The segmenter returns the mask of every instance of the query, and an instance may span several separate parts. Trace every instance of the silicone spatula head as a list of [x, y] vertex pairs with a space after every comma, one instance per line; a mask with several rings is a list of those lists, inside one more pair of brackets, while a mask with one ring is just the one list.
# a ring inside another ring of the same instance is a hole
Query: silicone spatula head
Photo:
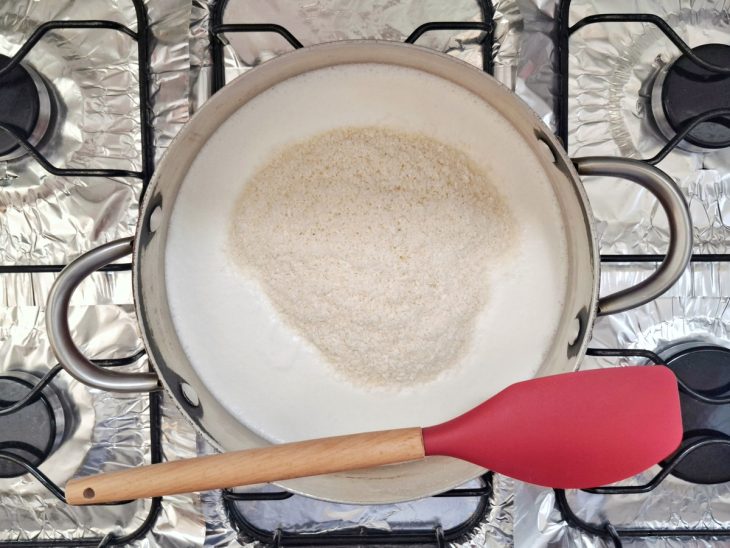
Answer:
[[426, 455], [446, 455], [466, 460], [507, 476], [537, 485], [567, 489], [596, 487], [616, 482], [637, 474], [661, 461], [677, 449], [683, 434], [676, 376], [663, 365], [612, 368], [545, 377], [512, 385], [476, 408], [448, 422], [423, 429], [423, 436]]

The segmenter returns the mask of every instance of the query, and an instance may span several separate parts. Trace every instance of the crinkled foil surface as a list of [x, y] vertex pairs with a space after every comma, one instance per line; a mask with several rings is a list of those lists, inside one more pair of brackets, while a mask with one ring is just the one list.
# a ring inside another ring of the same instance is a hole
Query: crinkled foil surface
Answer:
[[[49, 81], [58, 101], [59, 119], [50, 142], [40, 149], [58, 167], [141, 169], [137, 49], [134, 41], [112, 30], [52, 30], [33, 48], [25, 60]], [[83, 252], [105, 242], [134, 233], [141, 183], [138, 179], [62, 177], [49, 175], [29, 157], [4, 164], [5, 172], [0, 181], [0, 264], [9, 266], [65, 264]], [[148, 396], [110, 394], [89, 389], [62, 373], [53, 381], [53, 387], [72, 407], [70, 435], [40, 469], [61, 487], [72, 476], [137, 466], [150, 460], [150, 418]], [[127, 535], [140, 527], [150, 512], [151, 501], [137, 501], [122, 506], [70, 507], [58, 501], [27, 474], [19, 478], [0, 480], [0, 541], [21, 540], [29, 541]], [[189, 117], [188, 90], [190, 4], [183, 0], [153, 0], [146, 4], [152, 35], [150, 105], [157, 158]], [[87, 356], [98, 358], [119, 358], [134, 355], [141, 347], [132, 297], [130, 272], [94, 274], [76, 291], [69, 314], [74, 338]], [[0, 371], [24, 370], [42, 374], [55, 364], [44, 326], [45, 301], [55, 275], [43, 273], [0, 274]], [[0, 53], [11, 56], [40, 23], [61, 19], [102, 19], [115, 21], [137, 30], [136, 14], [131, 0], [22, 0], [0, 3]], [[192, 497], [170, 497], [163, 502], [154, 533], [134, 544], [140, 546], [200, 546], [204, 540], [204, 524]], [[190, 427], [165, 405], [162, 435], [165, 457], [171, 459], [194, 455], [195, 441]], [[129, 368], [139, 370], [147, 368], [145, 357]]]
[[[648, 86], [659, 69], [679, 56], [680, 52], [656, 26], [649, 23], [591, 25], [576, 32], [570, 41], [569, 150], [572, 156], [615, 155], [631, 158], [650, 158], [667, 142], [653, 127]], [[658, 166], [672, 176], [683, 190], [689, 202], [694, 225], [695, 252], [704, 253], [727, 253], [730, 249], [730, 201], [727, 196], [730, 185], [730, 148], [704, 153], [692, 153], [676, 148]], [[666, 250], [667, 228], [665, 215], [648, 192], [631, 183], [604, 177], [586, 179], [585, 184], [596, 216], [602, 252], [607, 253], [662, 253]], [[591, 14], [609, 12], [652, 13], [663, 17], [690, 47], [706, 43], [730, 43], [730, 21], [727, 2], [709, 0], [664, 2], [660, 0], [644, 1], [577, 0], [571, 3], [571, 23]]]
[[[569, 103], [569, 151], [572, 156], [607, 155], [640, 158], [652, 157], [665, 143], [651, 123], [647, 84], [660, 67], [680, 55], [676, 49], [655, 26], [634, 23], [591, 25], [576, 32], [570, 40]], [[612, 316], [597, 319], [590, 347], [646, 349], [659, 352], [680, 341], [701, 341], [729, 346], [730, 265], [726, 263], [692, 263], [682, 278], [667, 294], [640, 308]], [[730, 491], [728, 484], [694, 485], [669, 476], [652, 494], [602, 496], [573, 491], [566, 494], [570, 507], [582, 519], [599, 527], [609, 521], [614, 527], [661, 528], [730, 528]], [[667, 248], [666, 218], [652, 197], [635, 185], [617, 179], [592, 177], [584, 180], [596, 218], [602, 253], [663, 253]], [[730, 148], [708, 153], [691, 153], [677, 148], [658, 166], [673, 177], [688, 199], [693, 220], [696, 253], [728, 253], [727, 188], [730, 181]], [[574, 0], [571, 4], [571, 25], [586, 16], [601, 13], [653, 13], [663, 17], [690, 47], [709, 42], [730, 43], [730, 20], [727, 1], [688, 1]], [[553, 491], [519, 484], [515, 494], [514, 535], [515, 546], [544, 547], [611, 547], [615, 544], [569, 527], [558, 512]], [[657, 265], [651, 264], [603, 264], [601, 275], [601, 293], [607, 294], [635, 284], [650, 274]], [[630, 546], [665, 547], [671, 546], [710, 547], [730, 546], [726, 538], [631, 538]], [[617, 359], [586, 357], [583, 368], [610, 367], [626, 362]], [[643, 484], [661, 470], [657, 467], [626, 483]], [[541, 4], [537, 20], [547, 21], [555, 6]]]
[[[124, 36], [110, 38], [101, 31], [52, 32], [27, 58], [62, 94], [65, 107], [49, 158], [58, 166], [140, 168], [140, 130], [134, 93], [136, 50]], [[0, 264], [63, 264], [87, 249], [133, 232], [141, 186], [136, 179], [53, 178], [28, 159], [11, 163], [0, 185]], [[641, 157], [653, 154], [663, 143], [647, 122], [646, 98], [640, 93], [644, 79], [677, 53], [661, 36], [640, 25], [578, 31], [571, 41], [570, 148], [571, 155], [608, 154]], [[443, 2], [318, 0], [314, 1], [230, 0], [225, 22], [270, 22], [284, 25], [304, 44], [351, 38], [405, 39], [419, 24], [431, 20], [479, 20], [482, 16], [475, 0]], [[155, 37], [152, 56], [152, 108], [157, 160], [185, 121], [209, 97], [210, 71], [208, 32], [210, 5], [203, 0], [151, 0], [146, 3]], [[597, 320], [592, 346], [658, 349], [677, 339], [727, 340], [730, 267], [722, 263], [694, 264], [670, 293], [639, 309]], [[53, 384], [77, 403], [73, 435], [41, 468], [60, 485], [72, 475], [139, 465], [149, 460], [149, 421], [147, 397], [111, 395], [85, 388], [62, 373]], [[554, 0], [506, 0], [495, 3], [495, 75], [529, 104], [548, 125], [555, 126]], [[254, 525], [271, 530], [322, 531], [356, 526], [389, 529], [454, 525], [474, 512], [475, 499], [428, 499], [405, 504], [368, 507], [330, 504], [295, 496], [284, 501], [237, 503], [239, 512]], [[78, 509], [59, 504], [31, 479], [0, 480], [0, 540], [115, 535], [131, 532], [145, 520], [150, 504], [146, 500], [119, 507]], [[694, 486], [669, 478], [653, 496], [604, 497], [574, 491], [567, 495], [574, 511], [588, 521], [659, 528], [668, 525], [713, 527], [730, 522], [727, 486]], [[454, 546], [605, 546], [606, 542], [569, 528], [558, 516], [552, 491], [533, 488], [496, 475], [490, 509], [483, 522]], [[129, 272], [96, 274], [82, 284], [74, 299], [71, 316], [75, 339], [86, 354], [95, 357], [123, 357], [140, 350]], [[1, 274], [0, 279], [0, 369], [45, 371], [54, 364], [43, 325], [43, 308], [54, 274]], [[597, 179], [585, 180], [597, 219], [603, 253], [661, 253], [666, 245], [665, 220], [648, 195], [626, 182]], [[692, 204], [697, 252], [726, 252], [726, 190], [730, 161], [727, 150], [706, 155], [674, 151], [660, 166], [677, 180]], [[256, 546], [234, 530], [218, 491], [201, 495], [167, 497], [153, 531], [138, 546]], [[23, 0], [0, 3], [0, 53], [11, 54], [38, 23], [55, 18], [108, 18], [136, 28], [132, 2], [121, 0]], [[601, 11], [649, 11], [666, 17], [690, 45], [711, 41], [728, 42], [727, 7], [721, 2], [575, 0], [572, 20]], [[228, 34], [225, 60], [228, 79], [290, 48], [274, 34]], [[162, 429], [164, 458], [175, 459], [211, 451], [170, 404], [164, 404]], [[480, 31], [426, 33], [418, 42], [480, 66]], [[655, 265], [604, 265], [601, 281], [603, 293], [625, 287], [645, 277]], [[612, 367], [617, 361], [587, 358], [584, 367]], [[670, 546], [673, 540], [638, 540], [637, 545]], [[694, 540], [684, 546], [722, 546], [715, 540]], [[143, 357], [133, 368], [147, 367]]]

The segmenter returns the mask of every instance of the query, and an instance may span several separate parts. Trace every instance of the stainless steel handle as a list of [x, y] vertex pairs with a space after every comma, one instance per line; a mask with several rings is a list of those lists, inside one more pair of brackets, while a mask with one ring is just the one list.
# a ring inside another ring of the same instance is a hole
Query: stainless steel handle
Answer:
[[588, 176], [592, 175], [620, 177], [637, 183], [648, 190], [655, 196], [667, 215], [670, 232], [670, 241], [666, 256], [655, 272], [646, 279], [632, 287], [617, 292], [599, 299], [598, 308], [598, 315], [613, 314], [643, 305], [661, 295], [680, 278], [690, 260], [692, 252], [692, 224], [687, 204], [679, 188], [669, 176], [657, 168], [640, 161], [613, 157], [585, 157], [572, 160], [579, 174]]
[[132, 249], [132, 238], [125, 238], [105, 244], [82, 255], [64, 268], [55, 281], [49, 295], [46, 312], [46, 326], [52, 350], [62, 366], [72, 377], [89, 386], [113, 392], [149, 392], [159, 388], [158, 379], [156, 373], [146, 372], [130, 373], [101, 368], [93, 363], [82, 354], [73, 341], [68, 320], [68, 311], [71, 297], [78, 286], [85, 278], [100, 268], [131, 253]]

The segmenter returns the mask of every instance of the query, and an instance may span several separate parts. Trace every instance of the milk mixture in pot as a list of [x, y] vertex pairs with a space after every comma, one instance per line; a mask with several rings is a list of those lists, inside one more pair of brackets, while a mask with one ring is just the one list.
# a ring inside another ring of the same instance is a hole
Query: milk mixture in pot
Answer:
[[464, 412], [513, 382], [534, 376], [556, 330], [567, 291], [566, 240], [559, 207], [549, 181], [532, 149], [502, 115], [470, 92], [436, 76], [411, 69], [372, 64], [352, 64], [313, 71], [278, 84], [248, 102], [216, 131], [192, 165], [175, 203], [168, 234], [165, 282], [174, 322], [184, 348], [199, 375], [227, 409], [260, 435], [272, 441], [287, 441], [377, 429], [437, 423]]

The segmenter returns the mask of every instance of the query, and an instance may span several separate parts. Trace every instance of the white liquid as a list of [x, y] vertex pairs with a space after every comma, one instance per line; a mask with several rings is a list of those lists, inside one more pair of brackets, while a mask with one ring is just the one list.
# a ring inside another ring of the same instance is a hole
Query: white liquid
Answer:
[[[371, 64], [342, 66], [314, 71], [282, 83], [256, 97], [227, 120], [210, 139], [192, 165], [174, 206], [166, 253], [166, 285], [174, 323], [190, 362], [221, 403], [247, 426], [269, 440], [280, 442], [362, 431], [439, 423], [466, 411], [508, 385], [534, 376], [553, 339], [565, 299], [567, 274], [566, 241], [558, 205], [549, 182], [532, 150], [499, 113], [469, 92], [437, 77], [410, 69]], [[492, 175], [518, 222], [520, 248], [491, 272], [489, 305], [478, 317], [473, 346], [459, 366], [429, 383], [398, 392], [365, 388], [343, 382], [311, 347], [281, 321], [258, 285], [246, 278], [228, 255], [229, 222], [241, 187], [273, 151], [282, 146], [337, 127], [377, 125], [424, 133], [462, 150]]]

